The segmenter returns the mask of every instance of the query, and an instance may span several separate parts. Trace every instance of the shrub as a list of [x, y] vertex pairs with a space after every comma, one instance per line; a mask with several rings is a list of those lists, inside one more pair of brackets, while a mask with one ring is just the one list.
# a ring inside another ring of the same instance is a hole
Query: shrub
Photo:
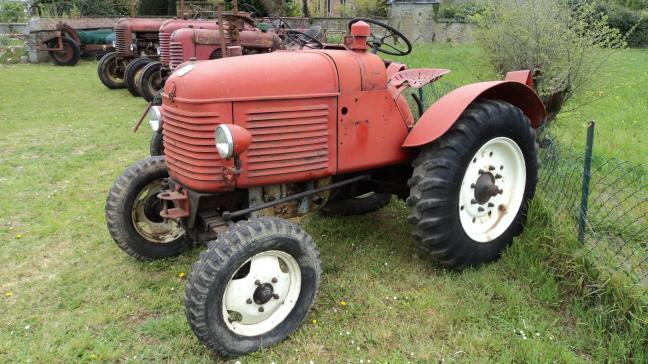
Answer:
[[593, 5], [587, 4], [570, 7], [562, 0], [527, 1], [503, 0], [489, 2], [489, 10], [475, 17], [477, 25], [475, 39], [483, 51], [486, 59], [497, 71], [503, 74], [512, 70], [528, 69], [533, 71], [536, 88], [546, 105], [548, 113], [548, 121], [552, 121], [568, 99], [588, 86], [594, 77], [602, 71], [610, 53], [604, 50], [611, 48], [625, 48], [626, 44], [619, 31], [609, 26], [607, 17], [598, 14]]
[[340, 6], [340, 16], [355, 17], [384, 18], [388, 16], [388, 4], [383, 0], [355, 0], [351, 1], [347, 1], [344, 5]]
[[6, 3], [0, 4], [0, 22], [7, 23], [12, 23], [25, 22], [26, 18], [25, 8], [22, 2], [8, 2]]
[[598, 3], [596, 10], [608, 16], [608, 24], [612, 27], [619, 29], [622, 34], [627, 38], [628, 45], [631, 47], [648, 47], [648, 14], [641, 15], [641, 13], [622, 6], [608, 3]]

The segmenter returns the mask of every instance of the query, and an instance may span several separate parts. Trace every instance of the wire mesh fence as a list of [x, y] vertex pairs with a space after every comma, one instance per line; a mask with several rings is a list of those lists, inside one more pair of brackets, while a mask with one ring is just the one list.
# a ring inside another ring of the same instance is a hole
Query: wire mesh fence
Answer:
[[[597, 153], [593, 133], [595, 123], [590, 123], [585, 151], [559, 144], [550, 131], [544, 130], [540, 139], [540, 178], [536, 195], [555, 213], [557, 218], [567, 219], [567, 226], [572, 226], [574, 235], [582, 243], [579, 253], [607, 279], [615, 275], [623, 275], [630, 283], [648, 292], [648, 178], [646, 165]], [[453, 84], [441, 80], [420, 89], [407, 91], [411, 109], [417, 110], [418, 106], [413, 93], [419, 98], [423, 111], [444, 95], [456, 88]]]
[[582, 245], [581, 254], [607, 278], [620, 273], [629, 279], [631, 283], [648, 290], [648, 181], [645, 165], [612, 157], [597, 154], [593, 138], [594, 123], [591, 123], [588, 130], [592, 138], [588, 138], [586, 150], [581, 151], [559, 145], [555, 137], [545, 133], [542, 139], [540, 152], [541, 166], [538, 192], [544, 203], [560, 214], [558, 218], [572, 219], [574, 231]]

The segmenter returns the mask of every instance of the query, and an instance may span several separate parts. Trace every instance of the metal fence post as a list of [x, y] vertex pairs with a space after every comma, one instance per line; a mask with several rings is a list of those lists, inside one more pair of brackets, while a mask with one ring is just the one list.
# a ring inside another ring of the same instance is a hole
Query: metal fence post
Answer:
[[591, 176], [591, 168], [593, 149], [594, 137], [595, 121], [589, 121], [587, 129], [587, 136], [583, 170], [583, 176], [581, 194], [581, 201], [579, 214], [578, 242], [583, 243], [584, 241], [588, 207], [589, 191]]

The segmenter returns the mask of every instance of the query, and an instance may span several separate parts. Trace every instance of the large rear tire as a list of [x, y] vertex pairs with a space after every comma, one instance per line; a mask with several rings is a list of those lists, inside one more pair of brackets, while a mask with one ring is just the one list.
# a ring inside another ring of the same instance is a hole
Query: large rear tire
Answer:
[[118, 178], [108, 195], [105, 211], [107, 226], [111, 236], [117, 245], [128, 254], [139, 260], [150, 260], [170, 257], [178, 255], [193, 246], [192, 241], [178, 224], [170, 220], [165, 221], [159, 214], [162, 208], [161, 203], [157, 196], [161, 189], [161, 181], [168, 176], [167, 168], [163, 157], [151, 157], [138, 162], [127, 170]]
[[143, 67], [141, 74], [139, 86], [139, 90], [141, 91], [141, 96], [148, 102], [153, 101], [156, 95], [163, 86], [162, 79], [160, 72], [161, 66], [161, 62], [157, 61], [152, 61]]
[[442, 265], [456, 269], [479, 265], [497, 259], [503, 251], [522, 230], [529, 202], [533, 198], [537, 182], [538, 156], [534, 130], [520, 109], [506, 102], [485, 99], [471, 105], [449, 131], [438, 140], [422, 148], [419, 156], [414, 162], [414, 172], [410, 184], [410, 197], [406, 200], [411, 209], [409, 220], [414, 226], [413, 235], [420, 247]]
[[117, 56], [116, 52], [111, 52], [104, 55], [100, 60], [98, 64], [98, 75], [100, 80], [108, 89], [113, 89], [125, 88], [124, 73], [123, 69], [121, 69]]
[[152, 61], [147, 58], [136, 58], [127, 65], [124, 72], [125, 85], [128, 90], [133, 96], [137, 97], [141, 96], [139, 88], [138, 81], [141, 76], [141, 72], [146, 65]]
[[185, 304], [187, 319], [196, 336], [210, 349], [225, 357], [239, 356], [271, 346], [281, 341], [297, 329], [305, 319], [318, 293], [321, 274], [321, 264], [318, 250], [311, 237], [296, 224], [279, 218], [266, 217], [238, 223], [219, 235], [216, 241], [208, 243], [208, 248], [194, 265], [185, 289]]
[[[79, 62], [81, 53], [79, 45], [71, 38], [67, 36], [61, 36], [61, 38], [63, 49], [59, 51], [49, 51], [49, 55], [53, 62], [55, 64], [59, 66], [74, 66]], [[51, 42], [56, 43], [56, 40]]]

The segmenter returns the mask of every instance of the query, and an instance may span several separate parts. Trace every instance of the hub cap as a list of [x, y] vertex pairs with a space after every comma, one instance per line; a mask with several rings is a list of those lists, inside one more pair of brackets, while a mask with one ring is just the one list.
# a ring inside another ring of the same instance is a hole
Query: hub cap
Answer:
[[511, 139], [504, 137], [497, 137], [485, 143], [473, 157], [468, 166], [461, 185], [459, 197], [459, 211], [462, 228], [471, 239], [484, 243], [490, 242], [504, 233], [513, 222], [523, 200], [526, 183], [526, 169], [523, 153], [517, 144]]
[[166, 221], [158, 214], [162, 209], [161, 201], [156, 197], [161, 191], [161, 179], [151, 183], [140, 191], [136, 198], [132, 208], [132, 218], [133, 224], [140, 236], [153, 243], [169, 243], [179, 238], [184, 235], [184, 229], [171, 219]]
[[282, 251], [271, 250], [254, 255], [239, 268], [229, 281], [224, 292], [222, 313], [226, 324], [234, 332], [243, 336], [255, 336], [263, 334], [273, 329], [285, 319], [296, 305], [301, 289], [301, 272], [297, 261], [290, 255]]

